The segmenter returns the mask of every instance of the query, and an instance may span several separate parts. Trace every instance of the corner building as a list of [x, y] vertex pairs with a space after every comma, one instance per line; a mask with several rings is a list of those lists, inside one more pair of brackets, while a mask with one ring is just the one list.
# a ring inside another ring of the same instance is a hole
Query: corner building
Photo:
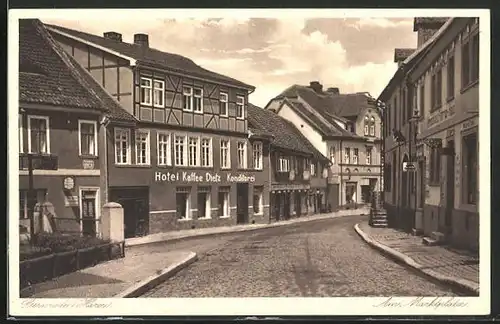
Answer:
[[269, 219], [268, 159], [269, 139], [249, 137], [247, 121], [247, 109], [248, 95], [255, 90], [253, 86], [202, 68], [189, 59], [178, 55], [162, 52], [149, 47], [148, 34], [134, 34], [134, 43], [123, 43], [121, 34], [114, 32], [104, 33], [103, 37], [57, 26], [48, 26], [54, 38], [120, 103], [122, 107], [138, 120], [137, 126], [115, 125], [107, 129], [106, 150], [108, 189], [108, 201], [118, 202], [124, 207], [125, 237], [133, 237], [174, 230], [251, 223], [267, 223]]

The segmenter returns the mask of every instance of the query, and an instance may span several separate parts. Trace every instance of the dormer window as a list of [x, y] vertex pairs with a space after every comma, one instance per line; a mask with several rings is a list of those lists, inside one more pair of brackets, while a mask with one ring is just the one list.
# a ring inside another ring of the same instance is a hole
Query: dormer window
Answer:
[[369, 135], [370, 120], [368, 116], [365, 116], [364, 121], [364, 135], [367, 136]]

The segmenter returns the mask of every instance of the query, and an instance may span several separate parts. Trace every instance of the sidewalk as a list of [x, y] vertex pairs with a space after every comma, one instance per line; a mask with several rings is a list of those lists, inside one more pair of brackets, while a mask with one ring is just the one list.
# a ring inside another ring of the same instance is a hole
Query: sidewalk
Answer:
[[134, 255], [120, 259], [110, 261], [53, 279], [53, 280], [37, 284], [23, 290], [20, 297], [43, 298], [110, 298], [137, 297], [153, 286], [167, 279], [197, 260], [196, 254], [192, 252], [180, 251], [175, 252]]
[[367, 243], [394, 258], [405, 263], [414, 268], [437, 280], [460, 288], [467, 291], [473, 295], [479, 295], [479, 257], [465, 251], [459, 251], [450, 249], [444, 246], [427, 246], [422, 243], [422, 237], [409, 234], [404, 232], [389, 228], [373, 228], [364, 222], [355, 225], [355, 230]]
[[175, 231], [153, 234], [147, 236], [135, 238], [126, 239], [125, 244], [127, 247], [140, 245], [158, 242], [171, 241], [192, 237], [214, 235], [218, 234], [242, 232], [275, 227], [317, 220], [333, 218], [346, 216], [365, 215], [369, 215], [369, 208], [367, 207], [348, 210], [342, 210], [335, 212], [301, 217], [269, 224], [248, 224], [229, 226], [204, 228]]

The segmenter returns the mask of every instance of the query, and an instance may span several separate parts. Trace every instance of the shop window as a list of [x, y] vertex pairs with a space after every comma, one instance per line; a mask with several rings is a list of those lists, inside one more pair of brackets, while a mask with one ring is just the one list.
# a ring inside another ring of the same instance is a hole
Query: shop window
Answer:
[[462, 154], [463, 162], [463, 202], [467, 204], [477, 205], [478, 185], [478, 143], [477, 132], [463, 137], [463, 156]]
[[229, 199], [230, 187], [221, 187], [219, 188], [218, 197], [218, 216], [221, 217], [229, 217], [230, 213], [229, 212]]
[[346, 185], [346, 195], [345, 199], [347, 204], [351, 203], [355, 203], [357, 201], [356, 192], [357, 183], [355, 182], [347, 182]]
[[207, 219], [211, 217], [210, 212], [211, 209], [210, 204], [210, 187], [199, 187], [198, 192], [197, 201], [198, 219]]
[[177, 218], [180, 220], [184, 220], [189, 219], [191, 218], [190, 207], [190, 188], [188, 187], [179, 187], [178, 189], [177, 187], [176, 198], [176, 210]]
[[429, 167], [430, 167], [429, 171], [430, 175], [429, 180], [431, 185], [435, 186], [439, 185], [440, 181], [441, 169], [441, 156], [439, 152], [439, 148], [431, 148], [430, 159], [429, 163], [430, 163]]
[[253, 202], [253, 208], [254, 214], [258, 215], [263, 214], [263, 187], [259, 186], [260, 187], [254, 187]]

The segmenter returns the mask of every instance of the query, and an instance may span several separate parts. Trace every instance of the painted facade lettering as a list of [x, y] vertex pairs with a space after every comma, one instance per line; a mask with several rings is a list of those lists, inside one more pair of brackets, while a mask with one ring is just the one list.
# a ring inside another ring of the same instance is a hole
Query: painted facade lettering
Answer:
[[232, 183], [247, 182], [251, 183], [255, 182], [255, 176], [251, 175], [241, 174], [233, 174], [229, 173], [224, 176], [214, 172], [199, 173], [195, 172], [162, 172], [158, 171], [154, 173], [154, 178], [156, 182], [186, 182], [190, 183], [203, 182], [215, 183], [228, 182]]

